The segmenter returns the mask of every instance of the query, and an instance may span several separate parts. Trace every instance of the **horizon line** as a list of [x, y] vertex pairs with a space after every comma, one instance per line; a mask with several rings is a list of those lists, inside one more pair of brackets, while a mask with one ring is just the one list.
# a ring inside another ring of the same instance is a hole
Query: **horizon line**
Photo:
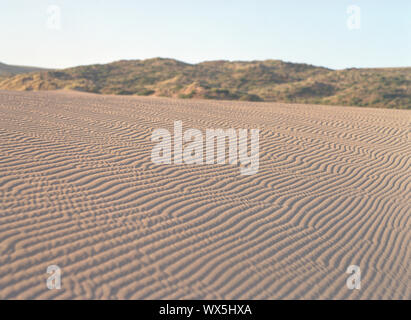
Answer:
[[228, 62], [232, 63], [241, 62], [253, 62], [276, 61], [280, 61], [286, 63], [297, 64], [301, 64], [328, 69], [332, 71], [346, 70], [353, 69], [396, 69], [411, 68], [411, 66], [395, 66], [373, 67], [356, 67], [334, 68], [329, 67], [322, 65], [318, 65], [306, 62], [298, 62], [272, 58], [266, 59], [252, 59], [248, 60], [238, 59], [222, 59], [204, 60], [197, 62], [189, 62], [181, 60], [175, 58], [159, 56], [157, 56], [150, 58], [125, 58], [114, 60], [107, 62], [99, 62], [62, 67], [54, 67], [24, 64], [9, 63], [2, 60], [0, 60], [0, 64], [18, 67], [26, 67], [39, 68], [53, 70], [61, 70], [73, 68], [80, 67], [95, 65], [104, 65], [118, 62], [123, 61], [143, 61], [159, 59], [168, 60], [172, 60], [186, 64], [191, 65], [196, 65], [209, 62]]

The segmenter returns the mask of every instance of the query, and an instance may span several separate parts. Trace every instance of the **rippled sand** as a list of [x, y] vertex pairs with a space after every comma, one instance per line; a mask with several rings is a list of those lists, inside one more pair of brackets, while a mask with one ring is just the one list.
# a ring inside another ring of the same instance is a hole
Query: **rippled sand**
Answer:
[[[37, 299], [103, 299], [284, 299], [411, 299], [410, 278], [411, 245], [410, 174], [411, 147], [409, 134], [411, 115], [409, 111], [269, 103], [227, 102], [138, 97], [122, 97], [63, 92], [0, 92], [0, 298]], [[184, 128], [260, 128], [260, 166], [257, 175], [242, 176], [237, 165], [156, 165], [151, 162], [151, 134], [154, 128], [173, 128], [173, 120], [182, 120]], [[46, 267], [57, 264], [61, 269], [62, 289], [48, 291]], [[347, 266], [360, 265], [362, 275], [361, 290], [347, 290]]]

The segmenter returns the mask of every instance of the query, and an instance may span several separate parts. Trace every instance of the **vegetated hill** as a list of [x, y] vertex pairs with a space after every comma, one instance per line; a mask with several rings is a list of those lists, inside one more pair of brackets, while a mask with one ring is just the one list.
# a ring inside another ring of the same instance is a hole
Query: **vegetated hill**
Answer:
[[60, 70], [46, 71], [29, 74], [20, 74], [0, 81], [0, 89], [17, 90], [41, 90], [68, 89], [107, 94], [150, 95], [185, 98], [197, 98], [260, 101], [272, 101], [379, 107], [411, 109], [411, 68], [358, 69], [335, 70], [304, 64], [290, 63], [274, 60], [243, 62], [213, 61], [194, 64], [190, 64], [170, 59], [155, 58], [146, 60], [123, 60], [107, 64], [82, 66]]
[[0, 77], [8, 77], [13, 75], [26, 73], [42, 71], [47, 70], [47, 69], [35, 67], [25, 66], [18, 66], [5, 64], [0, 62]]

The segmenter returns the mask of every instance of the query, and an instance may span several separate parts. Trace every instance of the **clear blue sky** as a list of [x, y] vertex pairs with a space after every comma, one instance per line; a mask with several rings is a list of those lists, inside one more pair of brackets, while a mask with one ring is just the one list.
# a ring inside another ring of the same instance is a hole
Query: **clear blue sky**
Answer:
[[[104, 63], [122, 59], [142, 59], [156, 57], [169, 57], [192, 63], [208, 60], [251, 60], [278, 59], [294, 62], [302, 62], [339, 69], [350, 67], [380, 67], [411, 66], [411, 0], [290, 0], [278, 1], [274, 0], [258, 1], [171, 0], [164, 1], [156, 0], [138, 1], [78, 0], [0, 0], [0, 61], [11, 64], [28, 65], [57, 68], [96, 63]], [[361, 29], [350, 30], [347, 26], [348, 5], [358, 5], [361, 10]], [[57, 30], [47, 26], [50, 16], [47, 10], [50, 5], [58, 5], [61, 13], [61, 29]]]

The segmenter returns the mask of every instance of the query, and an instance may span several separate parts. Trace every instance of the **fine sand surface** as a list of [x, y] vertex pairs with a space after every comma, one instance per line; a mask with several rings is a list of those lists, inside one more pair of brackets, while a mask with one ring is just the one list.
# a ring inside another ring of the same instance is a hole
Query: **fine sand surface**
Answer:
[[[411, 299], [410, 274], [411, 251], [410, 168], [411, 147], [409, 134], [411, 115], [410, 111], [270, 103], [228, 102], [139, 97], [120, 97], [67, 92], [0, 92], [0, 299], [39, 299], [291, 299]], [[260, 166], [257, 175], [241, 176], [238, 165], [158, 165], [151, 162], [151, 132], [156, 128], [172, 129], [174, 120], [183, 120], [183, 130], [190, 128], [260, 128]], [[346, 285], [348, 265], [360, 265], [362, 275], [361, 290], [348, 290]], [[49, 291], [46, 286], [48, 265], [58, 265], [61, 269], [62, 289]]]

